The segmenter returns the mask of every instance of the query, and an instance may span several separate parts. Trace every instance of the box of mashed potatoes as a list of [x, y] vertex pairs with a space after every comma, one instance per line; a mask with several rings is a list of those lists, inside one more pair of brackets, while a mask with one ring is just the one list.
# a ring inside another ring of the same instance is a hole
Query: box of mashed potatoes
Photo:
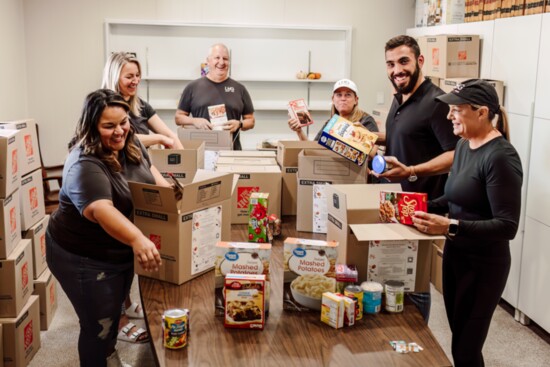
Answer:
[[322, 298], [323, 292], [335, 292], [336, 284], [335, 278], [336, 274], [335, 266], [338, 255], [338, 242], [292, 238], [287, 238], [284, 242], [284, 261], [283, 265], [284, 271], [283, 309], [294, 311], [307, 311], [314, 310], [319, 311], [321, 308]]

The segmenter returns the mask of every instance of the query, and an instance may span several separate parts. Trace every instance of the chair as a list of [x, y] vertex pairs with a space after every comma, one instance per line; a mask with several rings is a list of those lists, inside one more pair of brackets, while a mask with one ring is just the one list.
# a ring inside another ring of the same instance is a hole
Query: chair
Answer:
[[44, 199], [46, 211], [46, 214], [50, 214], [57, 209], [59, 202], [59, 193], [62, 183], [62, 175], [64, 164], [49, 166], [45, 166], [42, 156], [42, 152], [40, 146], [40, 140], [38, 124], [35, 124], [36, 128], [41, 166], [43, 183]]

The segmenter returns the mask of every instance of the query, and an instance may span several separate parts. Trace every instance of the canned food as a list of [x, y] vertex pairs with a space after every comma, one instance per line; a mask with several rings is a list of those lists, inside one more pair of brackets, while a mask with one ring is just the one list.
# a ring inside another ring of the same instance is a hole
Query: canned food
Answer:
[[363, 292], [361, 287], [357, 285], [348, 285], [344, 290], [344, 295], [347, 296], [351, 296], [356, 298], [357, 300], [356, 320], [358, 320], [362, 319], [363, 313]]
[[375, 314], [379, 312], [381, 308], [383, 287], [380, 283], [371, 281], [362, 282], [361, 286], [363, 293], [363, 313]]
[[402, 312], [404, 305], [404, 282], [390, 280], [385, 282], [385, 287], [386, 303], [385, 307], [386, 311], [394, 313]]
[[171, 349], [179, 349], [185, 347], [187, 344], [187, 340], [189, 325], [189, 309], [171, 309], [164, 312], [163, 318], [164, 347]]

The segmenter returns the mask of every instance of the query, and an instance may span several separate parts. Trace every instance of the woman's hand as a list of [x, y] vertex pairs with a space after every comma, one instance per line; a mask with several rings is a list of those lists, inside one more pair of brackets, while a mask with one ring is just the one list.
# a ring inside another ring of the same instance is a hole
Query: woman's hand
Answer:
[[414, 215], [412, 218], [414, 226], [421, 232], [433, 235], [444, 235], [448, 233], [449, 223], [450, 225], [450, 220], [446, 217], [434, 214], [427, 213], [422, 211], [415, 211]]
[[146, 236], [142, 236], [139, 238], [131, 245], [133, 250], [134, 255], [141, 266], [144, 270], [150, 272], [157, 271], [162, 262], [158, 251], [154, 244]]
[[288, 125], [290, 129], [296, 132], [300, 131], [301, 129], [301, 125], [299, 120], [295, 118], [290, 118], [288, 121]]

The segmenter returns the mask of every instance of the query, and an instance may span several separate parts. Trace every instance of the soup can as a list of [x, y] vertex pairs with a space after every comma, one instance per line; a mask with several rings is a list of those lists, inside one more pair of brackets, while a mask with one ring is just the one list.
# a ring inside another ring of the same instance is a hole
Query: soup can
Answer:
[[164, 347], [170, 349], [181, 349], [187, 345], [189, 324], [189, 309], [171, 309], [164, 312], [162, 319], [163, 321]]
[[382, 295], [383, 287], [380, 283], [371, 281], [367, 281], [360, 284], [363, 292], [363, 313], [374, 314], [379, 313], [381, 309], [382, 299]]
[[404, 307], [404, 282], [400, 281], [389, 280], [385, 282], [385, 287], [386, 303], [385, 307], [386, 311], [394, 313], [402, 312]]
[[358, 320], [362, 319], [363, 313], [363, 292], [360, 286], [356, 285], [349, 285], [345, 287], [344, 291], [344, 295], [347, 296], [351, 296], [356, 298], [357, 300], [356, 316], [356, 320]]

